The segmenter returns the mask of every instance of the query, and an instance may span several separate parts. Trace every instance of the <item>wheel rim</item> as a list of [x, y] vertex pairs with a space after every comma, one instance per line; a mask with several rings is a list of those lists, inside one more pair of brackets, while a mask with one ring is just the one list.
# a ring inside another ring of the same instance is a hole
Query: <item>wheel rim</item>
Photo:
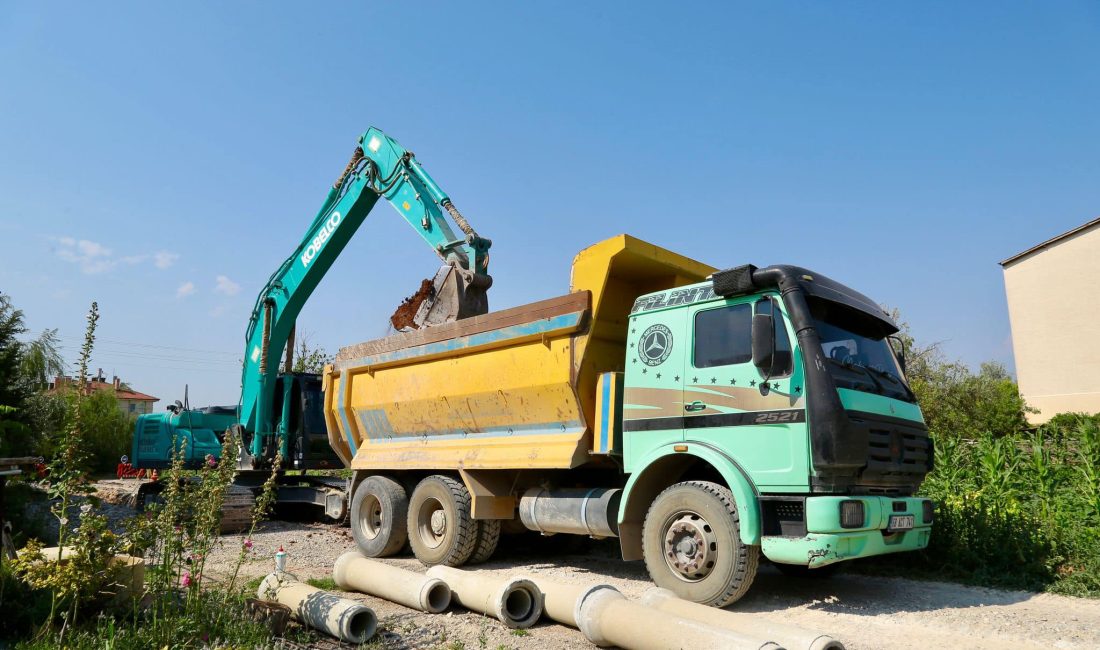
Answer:
[[711, 525], [699, 514], [691, 511], [683, 511], [675, 514], [668, 519], [664, 528], [663, 545], [663, 556], [668, 567], [673, 575], [687, 582], [698, 582], [710, 575], [717, 561], [717, 538]]
[[427, 498], [419, 508], [417, 515], [417, 527], [420, 538], [428, 548], [437, 548], [443, 543], [447, 530], [447, 515], [442, 502], [435, 498]]
[[362, 512], [360, 519], [360, 529], [364, 536], [369, 539], [374, 539], [381, 533], [383, 524], [383, 511], [381, 502], [374, 494], [367, 494], [361, 506]]

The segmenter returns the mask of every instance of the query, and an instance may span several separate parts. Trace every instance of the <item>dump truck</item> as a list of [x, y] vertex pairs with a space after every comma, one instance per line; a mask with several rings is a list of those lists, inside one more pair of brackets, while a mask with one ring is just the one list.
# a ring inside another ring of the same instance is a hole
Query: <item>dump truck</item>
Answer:
[[423, 564], [457, 566], [486, 560], [494, 551], [503, 528], [618, 539], [623, 560], [643, 560], [654, 583], [694, 602], [723, 607], [747, 593], [762, 556], [789, 574], [823, 575], [845, 560], [926, 548], [933, 523], [933, 503], [914, 494], [933, 463], [933, 448], [919, 406], [904, 377], [904, 351], [890, 340], [899, 328], [875, 301], [821, 274], [794, 266], [739, 266], [722, 270], [623, 234], [585, 249], [575, 257], [568, 295], [344, 347], [322, 375], [329, 446], [351, 470], [350, 523], [359, 551], [370, 558], [391, 555], [408, 545]]

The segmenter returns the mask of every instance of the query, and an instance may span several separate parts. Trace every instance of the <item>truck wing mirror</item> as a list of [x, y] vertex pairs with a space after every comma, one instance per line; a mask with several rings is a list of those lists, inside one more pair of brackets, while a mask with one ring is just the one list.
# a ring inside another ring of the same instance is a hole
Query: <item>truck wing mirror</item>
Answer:
[[892, 335], [888, 337], [897, 360], [904, 374], [906, 371], [906, 353], [904, 341], [900, 336]]
[[759, 371], [769, 377], [774, 366], [775, 348], [775, 326], [773, 314], [757, 313], [753, 315], [751, 336], [752, 358], [753, 363]]

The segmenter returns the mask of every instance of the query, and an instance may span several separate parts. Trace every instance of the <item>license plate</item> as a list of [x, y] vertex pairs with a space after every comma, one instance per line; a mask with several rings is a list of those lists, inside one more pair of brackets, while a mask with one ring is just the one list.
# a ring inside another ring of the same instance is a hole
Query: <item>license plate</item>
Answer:
[[892, 532], [904, 530], [909, 530], [915, 527], [915, 515], [891, 515], [888, 522], [887, 532]]

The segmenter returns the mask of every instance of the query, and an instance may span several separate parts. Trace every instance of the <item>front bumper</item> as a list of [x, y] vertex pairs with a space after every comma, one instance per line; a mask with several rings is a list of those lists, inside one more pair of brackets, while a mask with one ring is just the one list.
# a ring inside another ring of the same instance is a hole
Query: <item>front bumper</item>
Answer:
[[[811, 568], [821, 567], [841, 561], [884, 554], [923, 549], [927, 547], [931, 536], [932, 522], [924, 520], [923, 503], [928, 500], [919, 498], [859, 497], [808, 497], [805, 501], [806, 534], [802, 536], [765, 536], [761, 538], [761, 550], [767, 558], [777, 563], [801, 565]], [[854, 500], [864, 502], [864, 524], [857, 528], [843, 528], [840, 522], [840, 502]], [[914, 515], [914, 529], [894, 532], [887, 531], [891, 515]]]

